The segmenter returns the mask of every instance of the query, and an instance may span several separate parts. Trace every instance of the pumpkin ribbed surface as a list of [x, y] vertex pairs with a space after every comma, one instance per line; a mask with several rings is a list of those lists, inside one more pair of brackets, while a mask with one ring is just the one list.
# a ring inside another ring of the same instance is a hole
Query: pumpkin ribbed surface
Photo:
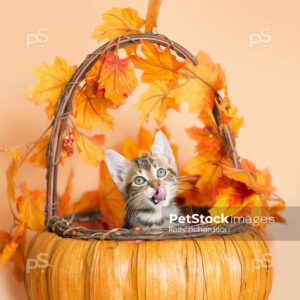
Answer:
[[112, 299], [125, 300], [142, 299], [140, 300], [204, 299], [208, 300], [267, 299], [270, 291], [272, 279], [272, 264], [268, 258], [269, 250], [262, 238], [252, 230], [248, 230], [242, 233], [223, 236], [181, 240], [126, 242], [104, 241], [90, 241], [62, 238], [55, 234], [45, 231], [37, 235], [33, 241], [28, 252], [25, 277], [26, 289], [30, 300], [106, 300]]

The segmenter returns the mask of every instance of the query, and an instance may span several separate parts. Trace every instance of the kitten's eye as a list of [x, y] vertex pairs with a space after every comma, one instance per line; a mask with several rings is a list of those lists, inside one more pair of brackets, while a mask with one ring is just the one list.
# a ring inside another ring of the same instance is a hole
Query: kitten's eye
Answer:
[[145, 178], [141, 176], [137, 176], [134, 180], [134, 183], [138, 185], [141, 185], [146, 182], [146, 179]]
[[161, 168], [157, 170], [157, 177], [159, 178], [161, 178], [167, 175], [165, 174], [167, 173], [165, 169]]

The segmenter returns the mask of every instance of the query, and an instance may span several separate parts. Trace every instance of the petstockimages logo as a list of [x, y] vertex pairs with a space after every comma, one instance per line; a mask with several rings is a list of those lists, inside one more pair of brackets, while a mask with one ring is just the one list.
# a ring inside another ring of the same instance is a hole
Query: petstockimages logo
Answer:
[[170, 214], [169, 216], [170, 224], [175, 224], [173, 223], [180, 224], [214, 224], [216, 225], [221, 224], [238, 223], [251, 224], [257, 226], [261, 224], [266, 224], [275, 223], [275, 219], [274, 216], [237, 216], [225, 215], [222, 213], [219, 215], [213, 216], [206, 216], [198, 214], [195, 214], [183, 216], [179, 216], [175, 214]]
[[230, 216], [225, 216], [223, 213], [219, 216], [213, 216], [215, 217], [209, 216], [205, 216], [197, 214], [183, 216], [179, 216], [175, 214], [170, 214], [170, 223], [190, 224], [196, 224], [200, 223], [203, 224], [208, 224], [212, 223], [216, 224], [225, 223], [229, 223], [229, 220], [228, 220]]

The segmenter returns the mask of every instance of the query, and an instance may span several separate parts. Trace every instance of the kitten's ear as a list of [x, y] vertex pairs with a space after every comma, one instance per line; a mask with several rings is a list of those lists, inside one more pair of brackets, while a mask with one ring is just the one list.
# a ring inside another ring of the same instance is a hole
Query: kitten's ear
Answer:
[[127, 171], [128, 168], [130, 164], [130, 161], [114, 150], [109, 149], [107, 150], [106, 151], [106, 164], [114, 182], [119, 190], [122, 192], [123, 188], [124, 188]]
[[168, 163], [172, 164], [175, 169], [177, 170], [175, 159], [171, 148], [167, 138], [162, 131], [158, 131], [155, 136], [154, 142], [152, 146], [151, 152], [154, 157], [156, 155], [161, 156], [167, 159]]

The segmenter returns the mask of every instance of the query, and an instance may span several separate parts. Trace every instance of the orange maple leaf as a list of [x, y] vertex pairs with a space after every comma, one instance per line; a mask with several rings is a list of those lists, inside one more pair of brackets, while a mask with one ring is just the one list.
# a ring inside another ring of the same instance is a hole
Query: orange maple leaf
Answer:
[[[76, 112], [74, 117], [76, 126], [86, 129], [92, 130], [95, 125], [101, 130], [108, 131], [112, 130], [113, 126], [113, 118], [107, 111], [107, 109], [115, 107], [112, 101], [103, 97], [97, 96], [97, 87], [95, 91], [95, 83], [98, 84], [94, 81], [88, 81], [87, 85], [86, 90], [78, 89], [77, 100], [77, 105]], [[92, 84], [94, 87], [91, 87]]]
[[58, 195], [58, 206], [57, 211], [59, 216], [63, 216], [66, 215], [70, 204], [72, 191], [73, 187], [73, 183], [74, 173], [73, 169], [72, 169], [69, 176], [63, 195]]
[[101, 212], [102, 216], [102, 221], [108, 225], [110, 229], [121, 227], [123, 226], [123, 222], [125, 214], [125, 201], [113, 182], [110, 174], [105, 163], [101, 161], [100, 168], [100, 172], [99, 195], [99, 208]]
[[[154, 140], [154, 136], [150, 131], [145, 129], [146, 128], [141, 127], [138, 132], [137, 141], [136, 140], [132, 138], [128, 138], [124, 140], [122, 148], [122, 153], [127, 159], [132, 160], [142, 156], [149, 155]], [[160, 130], [166, 135], [169, 140], [170, 136], [170, 135], [166, 128], [167, 127], [161, 127]], [[172, 148], [175, 159], [176, 159], [177, 155], [177, 146], [173, 144], [171, 144], [171, 148]]]
[[118, 106], [124, 103], [125, 99], [133, 92], [136, 87], [138, 83], [134, 70], [131, 65], [130, 58], [125, 58], [121, 59], [112, 52], [107, 50], [101, 71], [100, 77], [98, 83], [98, 93], [104, 88], [104, 96], [112, 101], [116, 105]]
[[77, 201], [76, 201], [70, 205], [67, 209], [66, 214], [70, 214], [74, 212], [85, 212], [94, 210], [98, 208], [99, 206], [99, 194], [98, 190], [94, 190], [90, 191], [87, 191], [82, 194]]
[[223, 176], [219, 178], [215, 194], [214, 205], [209, 211], [209, 212], [212, 217], [224, 215], [225, 216], [234, 216], [246, 214], [245, 208], [250, 207], [260, 207], [262, 203], [262, 199], [260, 195], [255, 194], [252, 190], [249, 190], [247, 186], [243, 183], [231, 179]]
[[265, 169], [261, 171], [257, 169], [253, 163], [246, 159], [241, 158], [240, 161], [242, 169], [235, 169], [225, 166], [223, 170], [224, 175], [237, 181], [242, 182], [250, 189], [256, 192], [256, 193], [264, 195], [264, 197], [269, 198], [272, 193], [273, 193], [275, 189], [271, 183], [272, 179], [268, 169]]
[[212, 109], [214, 104], [215, 98], [215, 92], [221, 90], [224, 86], [224, 73], [222, 69], [220, 64], [215, 64], [205, 52], [199, 51], [196, 57], [198, 61], [198, 65], [194, 67], [193, 63], [188, 60], [186, 60], [185, 66], [179, 71], [185, 73], [189, 81], [181, 87], [175, 90], [174, 91], [176, 98], [177, 104], [185, 103], [189, 103], [189, 109], [190, 113], [201, 113], [203, 109], [207, 107]]
[[[82, 133], [75, 129], [72, 130], [72, 131], [76, 144], [79, 154], [83, 161], [94, 166], [98, 166], [100, 160], [104, 159], [104, 154], [102, 150], [98, 147], [99, 143], [98, 145], [93, 142], [93, 140]], [[104, 138], [103, 141], [104, 143]]]
[[221, 159], [225, 156], [226, 156], [226, 151], [221, 137], [219, 133], [215, 128], [210, 125], [206, 125], [202, 128], [199, 128], [195, 126], [194, 126], [190, 128], [186, 129], [186, 131], [189, 137], [197, 142], [197, 144], [195, 148], [197, 153], [204, 155], [208, 153], [212, 154], [214, 156], [214, 160]]
[[166, 47], [163, 51], [158, 50], [157, 46], [153, 44], [146, 41], [141, 42], [142, 47], [142, 51], [145, 56], [145, 59], [136, 55], [132, 57], [132, 61], [135, 67], [140, 69], [144, 72], [141, 77], [142, 82], [148, 83], [152, 83], [158, 80], [167, 81], [171, 80], [176, 83], [177, 81], [182, 75], [178, 73], [178, 70], [182, 68], [185, 62], [180, 62], [175, 58], [177, 57], [170, 52], [170, 47]]
[[39, 66], [35, 67], [33, 72], [34, 76], [38, 79], [38, 84], [30, 85], [26, 95], [26, 99], [35, 103], [35, 104], [39, 104], [48, 103], [46, 110], [48, 116], [48, 120], [52, 118], [54, 114], [57, 102], [65, 86], [68, 82], [72, 75], [76, 69], [76, 66], [69, 66], [63, 58], [59, 57], [55, 57], [54, 65], [50, 65], [46, 63], [43, 63]]
[[31, 230], [38, 231], [42, 230], [44, 227], [44, 211], [43, 209], [45, 204], [46, 196], [46, 191], [40, 190], [29, 190], [26, 184], [22, 182], [21, 187], [23, 195], [19, 196], [17, 200], [19, 215], [20, 222], [27, 225]]

